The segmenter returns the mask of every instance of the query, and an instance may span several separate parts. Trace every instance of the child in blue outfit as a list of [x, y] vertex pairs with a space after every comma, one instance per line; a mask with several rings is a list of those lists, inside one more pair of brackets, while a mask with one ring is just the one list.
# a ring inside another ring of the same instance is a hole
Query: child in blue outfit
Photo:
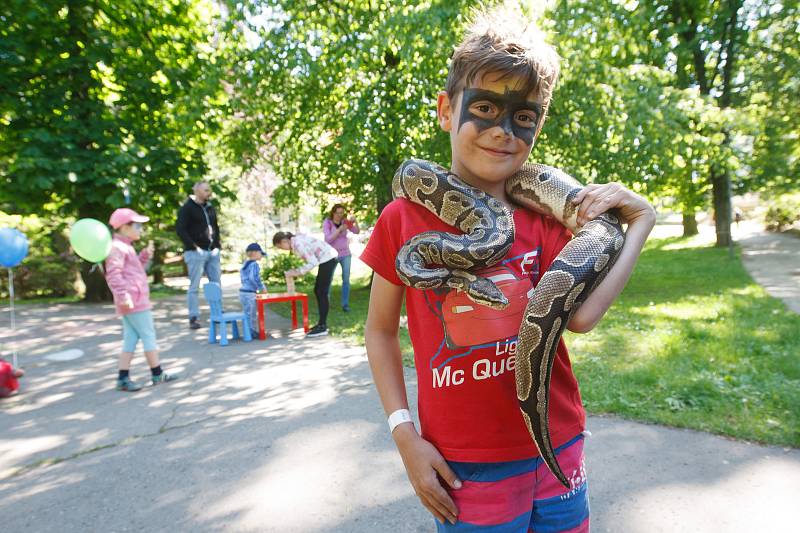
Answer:
[[248, 316], [253, 338], [258, 338], [258, 323], [256, 303], [256, 293], [267, 291], [260, 277], [260, 269], [258, 263], [264, 256], [264, 252], [258, 243], [252, 243], [247, 246], [246, 251], [247, 260], [244, 263], [240, 271], [241, 284], [240, 293], [240, 301], [243, 307], [244, 313]]

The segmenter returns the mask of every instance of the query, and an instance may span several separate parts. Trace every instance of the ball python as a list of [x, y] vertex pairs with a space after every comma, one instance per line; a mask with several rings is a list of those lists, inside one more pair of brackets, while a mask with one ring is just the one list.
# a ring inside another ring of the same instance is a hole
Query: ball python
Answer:
[[[583, 187], [578, 181], [556, 168], [534, 163], [527, 163], [506, 181], [506, 192], [515, 204], [555, 218], [574, 233], [574, 237], [561, 251], [541, 278], [525, 309], [518, 336], [515, 376], [518, 401], [525, 424], [544, 462], [556, 478], [568, 489], [570, 484], [557, 461], [550, 436], [548, 414], [550, 379], [559, 340], [571, 316], [606, 275], [616, 260], [624, 243], [624, 232], [615, 212], [607, 212], [578, 228], [576, 207], [571, 201]], [[409, 239], [398, 252], [395, 265], [400, 280], [412, 288], [425, 289], [445, 286], [462, 290], [476, 303], [502, 310], [508, 301], [491, 281], [472, 274], [468, 271], [491, 266], [500, 261], [513, 244], [514, 233], [513, 212], [497, 199], [467, 184], [443, 167], [426, 161], [411, 159], [402, 164], [393, 178], [392, 189], [394, 198], [405, 198], [426, 208], [443, 221], [461, 230], [465, 235], [444, 232], [428, 231]]]
[[498, 309], [506, 308], [509, 302], [502, 292], [491, 280], [476, 276], [468, 271], [485, 266], [490, 266], [502, 260], [512, 245], [514, 238], [514, 224], [511, 210], [500, 201], [477, 188], [468, 185], [443, 167], [422, 160], [409, 160], [402, 165], [393, 178], [392, 191], [394, 198], [405, 198], [426, 208], [444, 222], [461, 230], [463, 235], [433, 231], [424, 232], [415, 236], [402, 246], [396, 259], [396, 270], [401, 281], [406, 285], [422, 290], [443, 287], [461, 290], [476, 303]]

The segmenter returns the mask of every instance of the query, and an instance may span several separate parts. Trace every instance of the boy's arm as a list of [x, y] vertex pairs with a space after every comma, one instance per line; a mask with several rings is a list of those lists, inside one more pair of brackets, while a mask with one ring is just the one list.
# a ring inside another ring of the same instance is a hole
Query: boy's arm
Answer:
[[604, 279], [574, 314], [567, 326], [569, 330], [578, 333], [589, 332], [600, 320], [616, 298], [621, 293], [630, 277], [647, 238], [655, 223], [655, 210], [645, 199], [620, 184], [609, 183], [600, 185], [590, 184], [577, 194], [573, 202], [580, 205], [578, 212], [578, 224], [582, 225], [610, 209], [617, 209], [622, 221], [628, 224], [624, 245], [616, 262]]
[[264, 292], [266, 289], [262, 280], [260, 272], [260, 266], [255, 262], [255, 267], [253, 275], [254, 275], [255, 284], [259, 291]]
[[[387, 416], [398, 409], [408, 409], [408, 403], [403, 371], [401, 352], [397, 334], [404, 288], [388, 281], [375, 272], [373, 280], [368, 315], [365, 330], [365, 340], [370, 367], [384, 409]], [[402, 459], [412, 486], [424, 506], [443, 524], [445, 519], [455, 524], [458, 512], [454, 503], [438, 479], [439, 475], [455, 490], [462, 485], [436, 448], [418, 434], [413, 424], [403, 423], [395, 428], [392, 435]]]

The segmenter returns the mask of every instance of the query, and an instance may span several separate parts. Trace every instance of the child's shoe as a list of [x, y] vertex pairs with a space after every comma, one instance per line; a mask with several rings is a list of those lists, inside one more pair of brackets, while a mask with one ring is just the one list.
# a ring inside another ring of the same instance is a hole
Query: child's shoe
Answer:
[[133, 392], [141, 390], [142, 386], [139, 384], [133, 381], [128, 377], [118, 379], [116, 385], [116, 390], [122, 391]]
[[163, 372], [157, 376], [152, 376], [152, 382], [153, 386], [157, 385], [161, 383], [171, 382], [179, 379], [180, 378], [179, 374], [170, 374]]

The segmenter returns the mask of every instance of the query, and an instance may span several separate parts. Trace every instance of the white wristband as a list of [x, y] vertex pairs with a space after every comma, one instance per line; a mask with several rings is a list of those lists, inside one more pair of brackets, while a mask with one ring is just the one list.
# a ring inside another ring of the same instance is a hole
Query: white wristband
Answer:
[[387, 421], [391, 434], [397, 426], [403, 423], [409, 422], [413, 423], [410, 413], [408, 409], [399, 409], [390, 414]]

